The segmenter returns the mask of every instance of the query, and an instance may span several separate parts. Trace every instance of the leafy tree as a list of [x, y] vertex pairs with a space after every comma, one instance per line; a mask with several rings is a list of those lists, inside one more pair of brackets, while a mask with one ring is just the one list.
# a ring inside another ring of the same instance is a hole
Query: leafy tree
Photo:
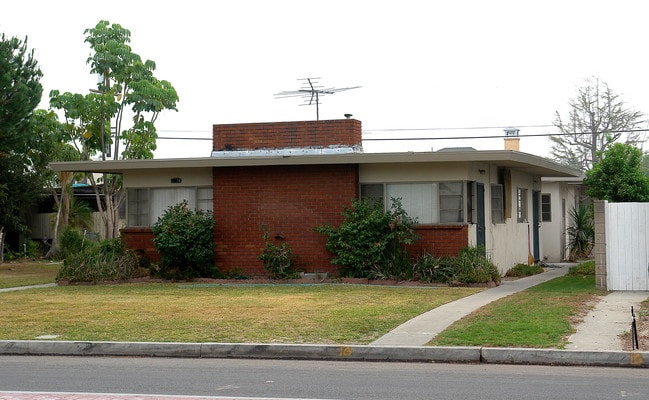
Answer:
[[594, 165], [592, 169], [586, 172], [586, 176], [583, 182], [587, 187], [587, 194], [592, 197], [613, 202], [640, 202], [649, 201], [649, 178], [643, 173], [641, 165], [643, 156], [641, 150], [631, 145], [620, 143], [614, 143], [606, 152], [602, 153], [602, 159]]
[[[103, 159], [142, 159], [153, 158], [157, 136], [155, 121], [163, 110], [176, 110], [177, 94], [171, 83], [154, 77], [156, 65], [152, 60], [143, 61], [130, 47], [130, 31], [117, 24], [102, 20], [96, 26], [85, 31], [86, 40], [93, 52], [87, 60], [91, 73], [98, 74], [100, 78], [96, 89], [86, 94], [61, 93], [57, 91], [50, 92], [50, 107], [64, 111], [68, 141], [78, 150], [82, 161], [97, 156]], [[97, 203], [105, 224], [107, 238], [116, 237], [118, 232], [118, 211], [124, 200], [120, 175], [103, 174], [102, 179], [96, 180], [93, 175], [87, 176], [95, 189]]]
[[4, 240], [8, 232], [26, 233], [25, 213], [37, 198], [41, 185], [39, 174], [29, 160], [29, 153], [34, 144], [34, 138], [31, 134], [32, 114], [41, 100], [42, 88], [40, 81], [42, 73], [32, 51], [27, 50], [27, 38], [23, 41], [14, 37], [8, 38], [3, 33], [0, 39], [0, 262], [3, 262]]
[[609, 146], [625, 137], [625, 142], [629, 144], [636, 144], [642, 142], [639, 132], [634, 131], [645, 123], [644, 114], [627, 107], [617, 94], [610, 89], [607, 84], [596, 80], [586, 80], [586, 85], [578, 89], [577, 97], [569, 101], [570, 110], [566, 119], [562, 118], [558, 111], [555, 114], [554, 124], [562, 134], [549, 137], [553, 143], [552, 154], [557, 161], [585, 171], [591, 168], [599, 159], [599, 153], [607, 150]]
[[[63, 172], [56, 174], [46, 166], [50, 161], [79, 161], [79, 154], [67, 141], [66, 126], [60, 122], [56, 113], [52, 111], [40, 110], [34, 110], [31, 129], [33, 140], [33, 145], [28, 154], [33, 170], [39, 173], [42, 185], [39, 189], [49, 188], [55, 203], [54, 235], [51, 246], [45, 257], [55, 257], [58, 252], [58, 233], [62, 230], [59, 228], [67, 226], [71, 210], [75, 203], [72, 197], [72, 189], [71, 184], [74, 174], [67, 172]], [[60, 194], [55, 188], [61, 187]]]

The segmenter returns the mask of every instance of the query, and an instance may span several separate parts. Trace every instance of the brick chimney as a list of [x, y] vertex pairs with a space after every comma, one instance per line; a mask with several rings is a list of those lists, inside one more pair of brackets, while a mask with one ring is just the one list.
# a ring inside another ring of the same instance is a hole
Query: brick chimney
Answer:
[[361, 122], [354, 119], [342, 119], [338, 120], [327, 120], [284, 122], [256, 123], [228, 124], [213, 124], [213, 151], [218, 152], [242, 150], [288, 149], [305, 148], [331, 148], [338, 147], [359, 148], [362, 144]]
[[504, 128], [505, 133], [504, 144], [504, 150], [519, 151], [520, 139], [519, 134], [520, 130], [515, 128]]

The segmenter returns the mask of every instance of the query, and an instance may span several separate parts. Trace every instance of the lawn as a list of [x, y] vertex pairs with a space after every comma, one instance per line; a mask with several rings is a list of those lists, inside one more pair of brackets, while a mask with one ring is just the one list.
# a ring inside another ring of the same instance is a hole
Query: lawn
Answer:
[[[0, 340], [32, 340], [46, 335], [61, 340], [264, 343], [323, 343], [368, 344], [407, 320], [435, 307], [485, 289], [477, 288], [416, 287], [398, 287], [332, 284], [310, 285], [233, 285], [174, 283], [140, 283], [130, 284], [66, 286], [1, 293], [0, 324]], [[592, 299], [604, 293], [595, 289], [594, 275], [561, 277], [491, 303], [454, 324], [435, 338], [429, 345], [446, 346], [470, 346], [563, 348], [576, 323], [584, 316]], [[27, 264], [0, 264], [0, 288], [53, 282], [60, 265], [40, 262]]]
[[32, 340], [45, 335], [54, 335], [58, 340], [200, 342], [265, 343], [325, 343], [368, 344], [407, 320], [447, 302], [478, 292], [481, 288], [394, 287], [334, 284], [316, 285], [280, 285], [248, 286], [162, 283], [66, 286], [1, 293], [0, 325], [0, 340]]
[[563, 348], [567, 343], [568, 336], [575, 331], [573, 327], [587, 312], [589, 303], [598, 295], [603, 295], [603, 291], [595, 289], [595, 276], [565, 276], [557, 278], [494, 302], [458, 321], [431, 341], [428, 345], [443, 346], [460, 346], [517, 347], [540, 348]]
[[21, 263], [6, 262], [0, 265], [0, 288], [4, 288], [42, 284], [49, 283], [53, 283], [61, 264], [60, 262], [38, 261], [32, 262], [19, 262]]

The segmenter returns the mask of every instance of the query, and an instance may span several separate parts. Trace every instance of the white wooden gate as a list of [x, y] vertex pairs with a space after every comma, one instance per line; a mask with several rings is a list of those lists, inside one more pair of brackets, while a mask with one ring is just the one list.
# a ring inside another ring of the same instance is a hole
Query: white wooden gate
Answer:
[[607, 284], [607, 290], [649, 290], [649, 203], [611, 203], [605, 202], [605, 213]]

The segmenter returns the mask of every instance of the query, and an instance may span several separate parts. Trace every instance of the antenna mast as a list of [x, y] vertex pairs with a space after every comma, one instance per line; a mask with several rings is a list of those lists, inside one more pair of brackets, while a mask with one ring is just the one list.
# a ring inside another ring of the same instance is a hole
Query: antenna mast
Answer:
[[297, 80], [303, 81], [301, 88], [295, 91], [285, 91], [274, 94], [275, 98], [300, 97], [305, 98], [303, 105], [313, 105], [315, 102], [316, 108], [316, 117], [319, 121], [319, 113], [320, 95], [331, 94], [343, 91], [360, 88], [360, 86], [341, 88], [325, 88], [319, 85], [317, 80], [321, 78], [305, 78]]

